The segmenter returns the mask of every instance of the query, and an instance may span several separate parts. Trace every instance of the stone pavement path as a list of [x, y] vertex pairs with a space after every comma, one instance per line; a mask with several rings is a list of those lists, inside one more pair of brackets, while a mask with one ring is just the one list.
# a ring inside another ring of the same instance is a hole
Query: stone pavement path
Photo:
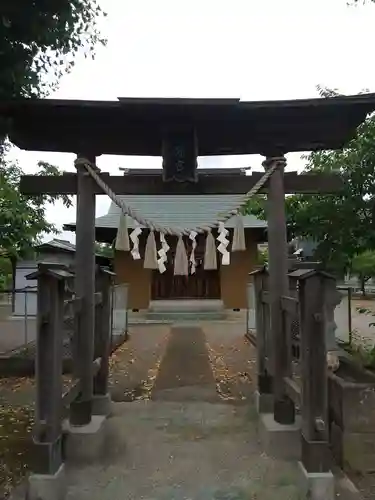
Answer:
[[[173, 329], [166, 325], [132, 326], [130, 340], [118, 349], [111, 359], [111, 394], [114, 401], [112, 417], [107, 422], [107, 437], [105, 451], [97, 462], [88, 466], [76, 468], [68, 465], [68, 477], [70, 484], [68, 500], [123, 499], [168, 500], [198, 499], [227, 500], [261, 499], [299, 500], [297, 486], [297, 473], [295, 464], [276, 461], [263, 454], [257, 440], [256, 415], [252, 402], [255, 376], [255, 350], [244, 337], [244, 322], [221, 322], [196, 322], [195, 328]], [[8, 410], [5, 431], [0, 439], [0, 498], [3, 498], [4, 488], [16, 484], [27, 473], [27, 465], [32, 462], [32, 456], [27, 456], [29, 445], [20, 451], [20, 438], [29, 442], [34, 394], [34, 380], [18, 380], [3, 380], [0, 386], [0, 400]], [[337, 481], [337, 497], [341, 500], [358, 500], [343, 479]], [[25, 500], [24, 485], [12, 491], [12, 500]], [[4, 482], [3, 463], [10, 466], [5, 476], [14, 480]], [[363, 498], [373, 499], [373, 494], [365, 489]], [[12, 448], [12, 453], [4, 452], [4, 444]], [[19, 411], [26, 412], [25, 418], [19, 419]], [[27, 432], [20, 431], [21, 426], [27, 426]], [[0, 431], [4, 422], [0, 417]]]
[[294, 464], [276, 461], [262, 454], [258, 445], [253, 412], [245, 407], [234, 407], [230, 405], [196, 402], [137, 401], [133, 403], [116, 403], [114, 415], [108, 421], [108, 432], [112, 436], [111, 445], [98, 463], [80, 468], [67, 468], [70, 487], [68, 500], [179, 500], [275, 500], [299, 500], [296, 468]]
[[165, 354], [161, 363], [151, 396], [153, 400], [185, 401], [192, 400], [211, 401], [213, 402], [218, 401], [218, 395], [216, 389], [216, 382], [212, 371], [204, 333], [200, 327], [197, 326], [193, 327], [184, 326], [180, 327], [172, 327], [170, 337]]
[[296, 464], [275, 460], [263, 454], [258, 442], [255, 410], [251, 403], [242, 405], [223, 403], [216, 392], [216, 381], [212, 373], [205, 335], [199, 327], [177, 327], [172, 329], [151, 395], [151, 400], [115, 403], [113, 414], [107, 422], [108, 439], [105, 452], [98, 462], [87, 466], [67, 466], [69, 486], [68, 500], [142, 500], [272, 500], [300, 500], [297, 469]]

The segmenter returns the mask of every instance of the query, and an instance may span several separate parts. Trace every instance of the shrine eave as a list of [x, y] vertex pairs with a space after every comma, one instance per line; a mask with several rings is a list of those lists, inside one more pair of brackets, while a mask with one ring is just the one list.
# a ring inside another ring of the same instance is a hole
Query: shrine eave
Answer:
[[8, 135], [11, 141], [20, 148], [28, 150], [101, 154], [161, 156], [163, 134], [165, 129], [183, 124], [195, 129], [198, 141], [198, 152], [200, 156], [231, 154], [271, 154], [341, 148], [354, 136], [358, 125], [375, 109], [375, 93], [350, 96], [299, 100], [246, 102], [234, 99], [143, 99], [121, 98], [116, 101], [88, 101], [41, 99], [24, 99], [0, 103], [0, 116], [6, 119]]

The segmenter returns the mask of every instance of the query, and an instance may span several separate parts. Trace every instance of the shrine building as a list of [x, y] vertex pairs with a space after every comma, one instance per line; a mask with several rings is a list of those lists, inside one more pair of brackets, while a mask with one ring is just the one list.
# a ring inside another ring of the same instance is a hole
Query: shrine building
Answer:
[[[230, 265], [222, 265], [219, 256], [217, 260], [218, 265], [216, 270], [204, 270], [205, 235], [197, 236], [197, 246], [195, 250], [196, 271], [188, 276], [174, 276], [173, 263], [177, 237], [166, 237], [170, 247], [165, 273], [161, 273], [157, 270], [145, 269], [143, 263], [146, 241], [149, 231], [144, 228], [139, 239], [141, 260], [134, 260], [130, 252], [115, 251], [114, 268], [117, 284], [125, 283], [129, 284], [128, 295], [128, 309], [148, 309], [151, 301], [211, 300], [220, 301], [223, 309], [245, 309], [247, 305], [246, 285], [248, 281], [248, 275], [254, 268], [257, 262], [257, 246], [266, 240], [267, 221], [257, 219], [254, 215], [245, 215], [243, 219], [247, 250], [230, 253]], [[215, 220], [219, 214], [237, 206], [241, 195], [232, 194], [222, 195], [130, 195], [121, 197], [145, 217], [153, 220], [159, 224], [178, 228], [199, 226], [208, 220]], [[95, 223], [96, 241], [111, 243], [115, 240], [121, 212], [120, 208], [113, 201], [106, 215], [96, 218]], [[225, 176], [226, 169], [198, 169], [199, 174], [204, 173], [208, 176], [220, 173]], [[232, 242], [235, 221], [234, 217], [226, 222], [225, 226], [229, 231], [228, 239]], [[150, 174], [151, 170], [129, 170], [124, 174], [132, 177]], [[230, 169], [228, 173], [232, 176], [246, 176], [244, 169]], [[137, 224], [129, 217], [127, 223], [129, 234]], [[189, 255], [191, 251], [191, 241], [185, 236], [184, 241]], [[76, 227], [74, 223], [64, 225], [65, 230], [75, 231]], [[155, 169], [154, 174], [160, 176], [161, 172]]]

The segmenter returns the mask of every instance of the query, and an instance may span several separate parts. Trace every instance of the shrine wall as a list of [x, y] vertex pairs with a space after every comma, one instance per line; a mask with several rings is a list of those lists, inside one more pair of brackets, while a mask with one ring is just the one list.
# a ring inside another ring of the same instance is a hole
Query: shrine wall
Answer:
[[[116, 251], [114, 261], [114, 270], [116, 274], [116, 284], [126, 283], [129, 285], [128, 294], [128, 309], [148, 309], [151, 295], [151, 281], [152, 271], [143, 267], [143, 259], [137, 260], [133, 260], [133, 258], [129, 252], [120, 252]], [[144, 255], [145, 239], [140, 236], [140, 249], [141, 255]]]
[[[257, 248], [258, 240], [255, 233], [250, 229], [245, 230], [246, 244], [246, 250], [238, 252], [231, 253], [231, 264], [228, 266], [220, 266], [220, 275], [221, 297], [224, 303], [225, 308], [230, 309], [245, 309], [247, 306], [247, 290], [248, 274], [255, 268], [257, 256]], [[148, 309], [151, 298], [151, 293], [152, 271], [143, 268], [143, 259], [134, 261], [130, 252], [115, 252], [114, 265], [114, 270], [116, 274], [116, 283], [128, 283], [129, 287], [128, 292], [128, 309]], [[140, 237], [140, 254], [144, 256], [145, 238]]]
[[221, 297], [224, 303], [226, 309], [247, 309], [247, 283], [249, 279], [248, 274], [255, 268], [257, 256], [257, 241], [251, 229], [245, 229], [246, 245], [246, 251], [233, 252], [230, 256], [231, 260], [230, 266], [221, 266], [220, 270], [221, 278]]

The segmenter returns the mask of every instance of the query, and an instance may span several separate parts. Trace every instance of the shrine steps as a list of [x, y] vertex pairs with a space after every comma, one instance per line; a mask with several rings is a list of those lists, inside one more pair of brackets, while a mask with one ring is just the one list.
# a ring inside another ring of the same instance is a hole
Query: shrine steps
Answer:
[[152, 312], [176, 311], [183, 312], [216, 312], [224, 310], [224, 304], [222, 300], [202, 299], [177, 299], [173, 300], [160, 300], [150, 301], [149, 311]]
[[149, 309], [146, 315], [149, 320], [155, 320], [160, 319], [174, 321], [199, 321], [203, 320], [212, 321], [219, 321], [227, 318], [227, 311], [225, 311], [223, 302], [220, 300], [192, 300], [165, 300], [151, 301]]

